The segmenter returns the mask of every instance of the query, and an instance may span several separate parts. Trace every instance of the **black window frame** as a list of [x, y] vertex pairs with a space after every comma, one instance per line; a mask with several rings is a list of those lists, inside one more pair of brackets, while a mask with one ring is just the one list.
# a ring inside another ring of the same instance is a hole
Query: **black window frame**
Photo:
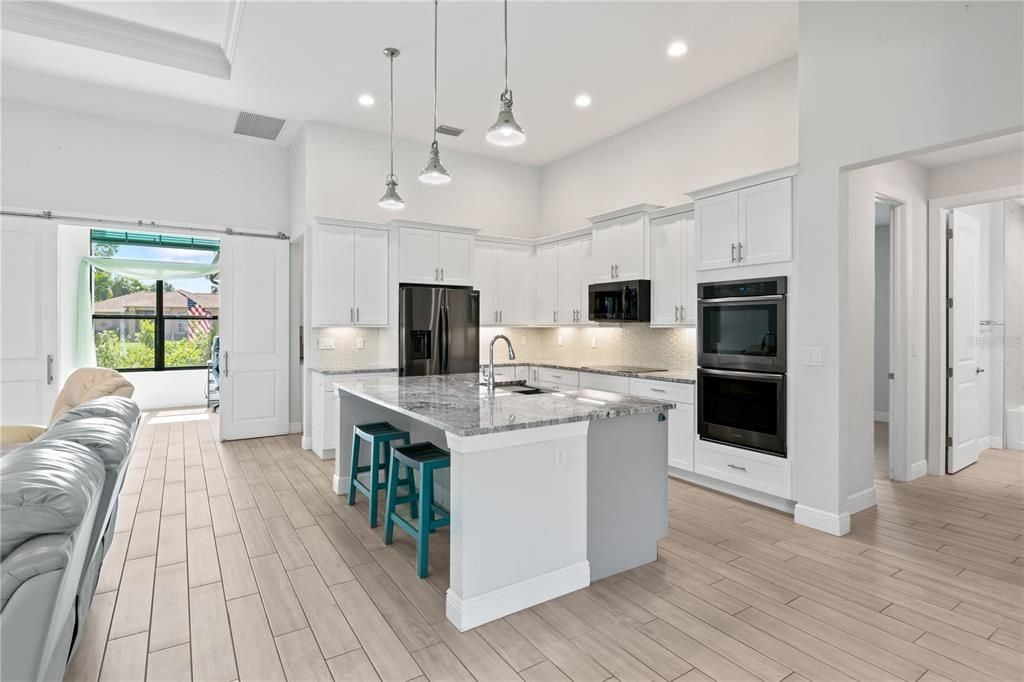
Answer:
[[[156, 309], [154, 315], [138, 315], [114, 313], [93, 313], [92, 320], [152, 320], [154, 324], [154, 366], [137, 368], [118, 368], [117, 371], [122, 373], [137, 372], [170, 371], [208, 369], [208, 363], [203, 365], [166, 367], [164, 354], [166, 326], [166, 321], [193, 320], [204, 320], [219, 321], [219, 315], [208, 314], [204, 316], [187, 315], [164, 315], [164, 280], [156, 280]], [[93, 281], [90, 277], [90, 287]]]

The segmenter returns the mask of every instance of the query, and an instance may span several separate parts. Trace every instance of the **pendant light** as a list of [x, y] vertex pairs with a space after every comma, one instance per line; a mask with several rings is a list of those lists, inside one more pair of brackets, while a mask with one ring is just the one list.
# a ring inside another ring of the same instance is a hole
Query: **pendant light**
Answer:
[[501, 104], [497, 120], [489, 129], [486, 135], [487, 141], [498, 146], [517, 146], [524, 143], [526, 139], [526, 133], [515, 120], [512, 109], [513, 105], [512, 93], [508, 86], [508, 43], [507, 0], [504, 0], [504, 7], [505, 87], [500, 97]]
[[394, 83], [393, 70], [394, 60], [401, 52], [396, 48], [385, 48], [384, 54], [389, 60], [389, 73], [390, 85], [389, 108], [390, 123], [389, 140], [389, 158], [390, 162], [389, 173], [386, 179], [386, 191], [377, 204], [382, 208], [393, 210], [398, 210], [404, 208], [404, 202], [397, 192], [397, 179], [394, 173]]
[[451, 177], [440, 161], [437, 137], [437, 78], [438, 70], [437, 47], [438, 25], [437, 21], [438, 9], [438, 0], [434, 0], [434, 71], [433, 126], [433, 139], [430, 150], [428, 163], [419, 174], [420, 181], [429, 184], [446, 184], [451, 181]]

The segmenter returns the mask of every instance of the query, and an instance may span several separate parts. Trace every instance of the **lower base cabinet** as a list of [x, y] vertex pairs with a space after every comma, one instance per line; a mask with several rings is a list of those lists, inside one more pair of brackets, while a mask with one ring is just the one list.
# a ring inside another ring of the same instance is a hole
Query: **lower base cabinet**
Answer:
[[697, 441], [697, 445], [693, 470], [698, 474], [784, 499], [791, 499], [791, 472], [789, 459], [746, 450], [706, 441]]
[[333, 459], [338, 442], [339, 416], [339, 399], [337, 393], [333, 388], [333, 381], [340, 379], [370, 379], [382, 377], [396, 376], [396, 372], [357, 373], [349, 374], [329, 374], [313, 371], [311, 375], [311, 448], [320, 459]]

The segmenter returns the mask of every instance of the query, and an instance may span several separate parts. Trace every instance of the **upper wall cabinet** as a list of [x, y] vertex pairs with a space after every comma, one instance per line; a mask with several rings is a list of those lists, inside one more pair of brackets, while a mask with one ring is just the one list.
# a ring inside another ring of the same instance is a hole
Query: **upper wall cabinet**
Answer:
[[696, 325], [697, 316], [694, 231], [694, 213], [692, 204], [654, 212], [650, 215], [651, 267], [651, 324], [659, 326], [673, 326]]
[[473, 285], [473, 230], [447, 230], [439, 226], [404, 224], [393, 220], [389, 225], [397, 225], [399, 242], [399, 282], [406, 283], [461, 285]]
[[605, 282], [619, 280], [646, 279], [650, 277], [648, 254], [649, 246], [648, 211], [659, 207], [648, 205], [640, 205], [590, 218], [593, 228], [592, 262], [589, 278], [589, 282]]
[[705, 270], [790, 261], [792, 257], [792, 177], [782, 178], [700, 198], [695, 203], [697, 270]]
[[474, 263], [475, 285], [480, 292], [480, 314], [481, 326], [520, 326], [532, 324], [534, 320], [534, 263], [531, 246], [524, 244], [477, 240], [474, 246]]
[[586, 274], [591, 268], [593, 239], [587, 234], [542, 244], [537, 247], [535, 260], [536, 274], [536, 324], [570, 326], [588, 324], [587, 299], [588, 278]]
[[311, 288], [312, 326], [317, 327], [350, 326], [388, 326], [388, 307], [387, 303], [388, 275], [389, 231], [382, 228], [317, 220], [311, 227]]

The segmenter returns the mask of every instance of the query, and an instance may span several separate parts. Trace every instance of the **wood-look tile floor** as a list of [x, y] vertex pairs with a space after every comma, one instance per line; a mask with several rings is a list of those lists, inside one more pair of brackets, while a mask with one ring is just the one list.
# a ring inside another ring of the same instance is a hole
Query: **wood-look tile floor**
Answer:
[[367, 523], [365, 500], [350, 508], [330, 491], [331, 466], [302, 451], [295, 436], [217, 443], [215, 419], [200, 410], [147, 414], [121, 497], [116, 539], [106, 559], [83, 642], [66, 675], [71, 680], [329, 680], [567, 680], [889, 680], [1020, 680], [1024, 675], [1024, 475], [1024, 453], [989, 450], [976, 465], [952, 477], [919, 479], [909, 485], [878, 481], [879, 507], [854, 516], [852, 534], [839, 539], [797, 526], [787, 516], [676, 481], [670, 482], [670, 530], [656, 562], [466, 633], [458, 633], [444, 618], [448, 534], [440, 530], [431, 553], [433, 574], [425, 581], [414, 577], [414, 544], [400, 533], [390, 548]]

